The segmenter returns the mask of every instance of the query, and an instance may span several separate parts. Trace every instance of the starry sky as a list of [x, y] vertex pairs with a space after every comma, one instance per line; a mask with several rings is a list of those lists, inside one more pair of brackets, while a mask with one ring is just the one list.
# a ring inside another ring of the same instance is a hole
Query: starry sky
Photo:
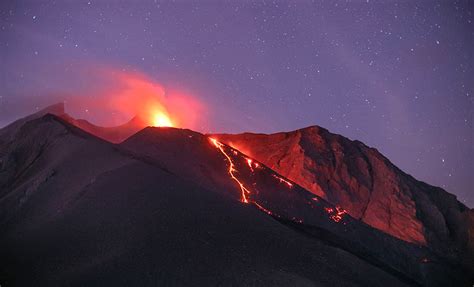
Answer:
[[[318, 125], [376, 148], [402, 169], [419, 179], [446, 189], [470, 207], [474, 206], [473, 122], [474, 106], [474, 25], [472, 1], [260, 1], [99, 1], [91, 0], [77, 1], [3, 0], [0, 4], [0, 127], [39, 108], [61, 101], [76, 103], [65, 107], [73, 116], [87, 119], [98, 124], [109, 124], [115, 113], [87, 105], [115, 79], [104, 79], [97, 70], [103, 69], [136, 74], [160, 85], [169, 91], [185, 91], [207, 108], [199, 112], [199, 124], [195, 129], [204, 132], [272, 132], [292, 130], [312, 125]], [[77, 104], [76, 98], [89, 100]]]

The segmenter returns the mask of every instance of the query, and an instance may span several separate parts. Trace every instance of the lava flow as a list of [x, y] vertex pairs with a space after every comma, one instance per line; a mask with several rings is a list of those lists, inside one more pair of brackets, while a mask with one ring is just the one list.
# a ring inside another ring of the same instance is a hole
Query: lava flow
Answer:
[[[272, 212], [258, 203], [254, 201], [250, 202], [247, 196], [251, 193], [249, 189], [247, 189], [241, 181], [235, 176], [234, 172], [236, 172], [235, 165], [231, 158], [225, 151], [222, 143], [218, 142], [216, 139], [210, 138], [210, 140], [215, 147], [218, 148], [221, 153], [226, 157], [229, 162], [229, 167], [228, 172], [231, 177], [239, 186], [241, 190], [242, 198], [242, 203], [250, 203], [254, 204], [257, 208], [271, 216], [280, 217], [279, 215]], [[247, 158], [246, 160], [248, 165], [252, 172], [254, 172], [253, 167], [260, 168], [260, 165], [258, 163], [254, 163], [252, 160]], [[238, 155], [237, 151], [233, 150], [234, 155]], [[302, 223], [302, 220], [296, 220], [301, 223]]]
[[244, 186], [234, 174], [235, 170], [235, 166], [230, 156], [225, 152], [223, 148], [223, 144], [217, 141], [216, 139], [210, 138], [210, 140], [214, 145], [214, 146], [218, 148], [222, 154], [226, 157], [229, 162], [229, 168], [228, 172], [232, 179], [236, 182], [237, 182], [241, 190], [242, 199], [240, 200], [245, 203], [249, 203], [248, 199], [246, 194], [250, 194], [250, 191]]
[[286, 180], [283, 178], [274, 174], [272, 176], [278, 179], [281, 183], [285, 183], [287, 186], [291, 188], [292, 186], [293, 188], [293, 184], [287, 180]]
[[[279, 217], [279, 215], [274, 213], [253, 200], [249, 200], [249, 196], [252, 192], [236, 177], [236, 166], [233, 161], [230, 155], [226, 152], [222, 143], [213, 138], [209, 138], [210, 142], [225, 156], [229, 163], [228, 173], [232, 179], [237, 183], [241, 191], [241, 201], [244, 203], [251, 203], [264, 212], [272, 216]], [[329, 207], [324, 208], [330, 219], [337, 223], [339, 223], [347, 212], [343, 208], [336, 206], [335, 208]], [[260, 168], [259, 164], [248, 158], [245, 158], [247, 164], [252, 172], [254, 172], [254, 168]], [[272, 174], [273, 177], [279, 180], [279, 182], [287, 185], [290, 190], [293, 186], [293, 184], [287, 180], [277, 175]], [[303, 223], [303, 220], [293, 217], [292, 220], [299, 223]], [[317, 202], [320, 200], [316, 197], [313, 197], [312, 200]], [[238, 155], [238, 152], [236, 150], [232, 150], [234, 155]]]

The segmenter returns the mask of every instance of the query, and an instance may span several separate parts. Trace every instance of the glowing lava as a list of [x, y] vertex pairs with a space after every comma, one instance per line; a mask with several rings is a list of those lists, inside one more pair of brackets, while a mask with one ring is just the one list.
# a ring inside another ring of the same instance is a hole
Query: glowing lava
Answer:
[[159, 112], [161, 113], [156, 113], [153, 117], [152, 121], [152, 125], [156, 127], [174, 127], [174, 125], [170, 118], [164, 113]]
[[325, 208], [326, 212], [330, 215], [330, 220], [331, 218], [334, 222], [338, 223], [342, 220], [344, 215], [347, 214], [346, 210], [338, 206], [336, 206], [336, 208], [327, 207]]
[[[222, 143], [213, 138], [209, 138], [210, 142], [223, 154], [229, 163], [228, 173], [232, 179], [237, 183], [241, 191], [241, 201], [244, 203], [250, 203], [254, 204], [257, 208], [266, 213], [272, 216], [276, 217], [280, 217], [279, 215], [274, 213], [261, 205], [257, 202], [248, 198], [251, 192], [248, 188], [246, 188], [242, 182], [237, 178], [236, 173], [237, 172], [236, 167], [230, 155], [226, 152]], [[347, 213], [342, 207], [336, 206], [335, 208], [331, 207], [325, 207], [324, 209], [329, 216], [330, 219], [337, 223], [339, 223]], [[245, 158], [246, 163], [252, 172], [254, 172], [254, 168], [261, 168], [258, 164], [251, 159]], [[272, 174], [273, 177], [279, 180], [280, 183], [284, 183], [286, 185], [291, 189], [293, 187], [293, 183], [275, 174]], [[293, 216], [292, 221], [300, 223], [304, 221]], [[231, 149], [231, 152], [235, 155], [239, 154], [235, 149]], [[320, 200], [316, 197], [312, 197], [312, 201], [318, 202]]]
[[[248, 199], [247, 198], [247, 194], [250, 194], [250, 192], [239, 180], [234, 174], [235, 170], [236, 172], [235, 166], [232, 160], [229, 155], [225, 152], [223, 148], [223, 144], [217, 141], [216, 139], [210, 138], [210, 140], [214, 145], [214, 146], [218, 148], [222, 154], [226, 157], [229, 162], [229, 167], [228, 172], [232, 179], [236, 182], [237, 182], [241, 190], [242, 199], [240, 200], [245, 203], [249, 203]], [[234, 151], [234, 153], [238, 153], [236, 152]]]
[[274, 174], [272, 176], [280, 181], [280, 183], [285, 183], [289, 188], [293, 187], [293, 184], [290, 182], [281, 177], [278, 176]]

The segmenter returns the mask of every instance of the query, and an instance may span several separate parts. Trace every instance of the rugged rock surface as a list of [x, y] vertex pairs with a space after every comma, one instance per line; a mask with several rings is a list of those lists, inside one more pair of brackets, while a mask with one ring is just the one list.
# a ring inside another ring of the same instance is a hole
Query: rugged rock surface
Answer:
[[266, 135], [248, 133], [233, 135], [213, 135], [218, 139], [260, 161], [280, 174], [299, 184], [306, 189], [336, 205], [342, 206], [354, 217], [363, 221], [372, 226], [398, 238], [421, 245], [427, 245], [439, 252], [457, 257], [461, 256], [466, 263], [472, 262], [473, 247], [472, 234], [472, 211], [457, 200], [455, 196], [441, 189], [418, 181], [395, 166], [374, 148], [370, 148], [358, 141], [352, 141], [342, 136], [331, 133], [320, 127], [314, 126], [291, 132]]

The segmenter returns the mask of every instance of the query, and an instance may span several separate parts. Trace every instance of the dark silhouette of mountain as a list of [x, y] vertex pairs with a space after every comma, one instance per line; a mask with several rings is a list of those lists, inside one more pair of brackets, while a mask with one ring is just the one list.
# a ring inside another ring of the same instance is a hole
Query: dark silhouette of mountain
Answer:
[[404, 241], [370, 226], [346, 213], [344, 209], [307, 190], [268, 167], [256, 159], [205, 135], [184, 129], [146, 127], [117, 146], [71, 124], [75, 122], [60, 113], [44, 115], [43, 111], [0, 130], [0, 233], [0, 284], [7, 286], [57, 285], [80, 286], [126, 285], [139, 286], [174, 285], [343, 286], [380, 286], [380, 281], [389, 286], [471, 286], [473, 268], [451, 253], [435, 250], [431, 247]]
[[113, 143], [119, 143], [126, 139], [130, 136], [144, 128], [148, 126], [147, 122], [138, 116], [134, 116], [131, 120], [124, 124], [119, 126], [111, 127], [103, 127], [95, 125], [83, 119], [77, 120], [66, 114], [61, 115], [61, 117], [70, 123], [96, 136], [106, 140]]
[[95, 125], [84, 119], [76, 119], [66, 113], [64, 103], [57, 103], [29, 116], [18, 120], [0, 130], [0, 134], [1, 140], [9, 137], [9, 133], [15, 130], [26, 122], [30, 120], [38, 118], [47, 114], [55, 115], [60, 117], [73, 125], [98, 137], [113, 143], [119, 143], [121, 142], [140, 130], [148, 126], [147, 122], [138, 115], [134, 116], [131, 120], [124, 124], [112, 127], [103, 127]]

